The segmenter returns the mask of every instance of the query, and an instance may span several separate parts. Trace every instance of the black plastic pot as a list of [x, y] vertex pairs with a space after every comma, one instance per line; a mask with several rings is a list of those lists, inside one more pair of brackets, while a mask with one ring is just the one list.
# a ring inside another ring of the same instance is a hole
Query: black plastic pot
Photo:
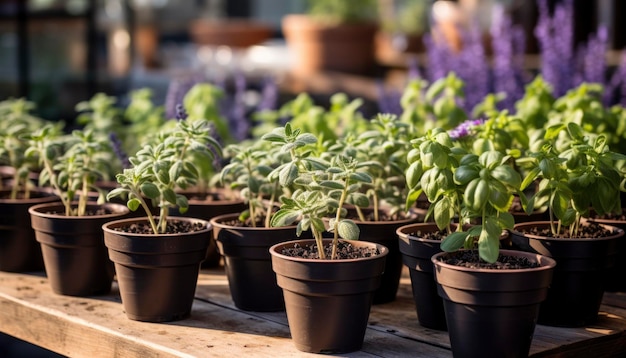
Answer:
[[416, 231], [427, 232], [435, 232], [440, 231], [435, 223], [416, 223], [403, 226], [397, 229], [396, 233], [399, 240], [399, 249], [402, 255], [403, 263], [408, 267], [411, 281], [412, 289], [418, 320], [421, 326], [432, 329], [443, 330], [447, 330], [443, 301], [438, 294], [436, 282], [434, 276], [434, 267], [431, 260], [432, 256], [441, 252], [440, 245], [442, 241], [421, 238], [413, 235]]
[[102, 226], [105, 242], [110, 258], [114, 263], [123, 306], [128, 319], [151, 322], [173, 321], [187, 318], [191, 312], [200, 266], [205, 257], [212, 229], [208, 221], [197, 219], [179, 217], [171, 220], [202, 222], [205, 229], [189, 233], [155, 235], [151, 234], [132, 234], [117, 230], [137, 222], [145, 222], [148, 218], [135, 218], [112, 221]]
[[[281, 253], [283, 248], [292, 246], [297, 243], [303, 246], [311, 244], [314, 240], [296, 240], [275, 245], [270, 248], [273, 269], [276, 273], [278, 284], [283, 290], [288, 321], [293, 341], [297, 349], [304, 352], [323, 353], [345, 353], [358, 350], [362, 347], [372, 302], [373, 292], [379, 287], [388, 251], [386, 247], [379, 244], [357, 241], [351, 243], [356, 246], [377, 247], [381, 254], [370, 258], [343, 260], [326, 260], [308, 259], [286, 256]], [[324, 240], [328, 243], [332, 240]]]
[[382, 278], [380, 286], [374, 293], [373, 304], [381, 304], [394, 301], [396, 298], [402, 271], [402, 256], [400, 250], [396, 231], [399, 227], [416, 222], [419, 218], [417, 214], [413, 213], [408, 217], [401, 220], [373, 222], [375, 221], [355, 221], [360, 229], [360, 236], [358, 240], [376, 243], [386, 246], [389, 250], [386, 260], [385, 269]]
[[439, 259], [445, 255], [451, 255], [444, 252], [434, 255], [431, 260], [435, 267], [435, 276], [439, 294], [443, 299], [452, 352], [455, 358], [474, 357], [528, 357], [539, 310], [540, 304], [546, 297], [556, 262], [552, 259], [541, 255], [511, 250], [501, 250], [502, 254], [523, 256], [532, 261], [541, 263], [539, 268], [508, 270], [475, 269], [446, 264]]
[[[219, 190], [208, 194], [212, 200], [201, 200], [197, 198], [199, 194], [192, 192], [187, 192], [183, 193], [189, 198], [189, 208], [184, 214], [180, 214], [176, 209], [172, 210], [170, 216], [181, 216], [200, 219], [208, 221], [217, 216], [233, 213], [239, 213], [246, 209], [246, 205], [243, 199], [224, 199]], [[209, 242], [206, 259], [202, 262], [201, 267], [206, 268], [217, 267], [220, 263], [221, 256], [216, 243], [213, 239]]]
[[[28, 210], [31, 206], [43, 203], [59, 201], [59, 198], [50, 193], [43, 191], [31, 191], [31, 197], [28, 199], [0, 199], [0, 271], [13, 272], [39, 271], [44, 270], [44, 264], [40, 245], [36, 240], [34, 231], [31, 225], [31, 219]], [[9, 190], [2, 190], [0, 194], [3, 198], [9, 195]]]
[[624, 234], [624, 230], [614, 227], [606, 227], [612, 229], [615, 234], [607, 237], [597, 238], [551, 238], [525, 234], [526, 228], [530, 227], [549, 228], [549, 222], [529, 222], [515, 225], [514, 229], [511, 233], [511, 238], [516, 246], [526, 251], [541, 254], [555, 259], [557, 263], [552, 284], [547, 299], [542, 303], [538, 322], [544, 325], [568, 327], [576, 327], [588, 325], [596, 321], [604, 292], [608, 271], [613, 267], [619, 251], [619, 241]]
[[[626, 292], [626, 262], [623, 258], [626, 253], [626, 237], [622, 236], [618, 241], [618, 245], [619, 255], [613, 267], [608, 270], [605, 286], [605, 291], [612, 292]], [[611, 219], [599, 217], [595, 217], [589, 220], [606, 225], [618, 227], [623, 230], [626, 230], [626, 220]], [[625, 209], [624, 213], [626, 213]]]
[[29, 208], [32, 227], [35, 231], [36, 239], [41, 245], [46, 273], [53, 291], [58, 294], [73, 296], [82, 296], [101, 295], [109, 293], [114, 275], [114, 268], [112, 263], [108, 258], [107, 251], [103, 241], [102, 224], [126, 216], [129, 211], [127, 207], [119, 204], [108, 203], [102, 205], [91, 203], [87, 205], [87, 211], [93, 211], [104, 207], [108, 214], [81, 216], [65, 216], [63, 204], [57, 203], [46, 203], [36, 205]]
[[220, 253], [224, 256], [225, 269], [229, 284], [231, 295], [236, 307], [250, 311], [279, 311], [284, 310], [283, 290], [277, 285], [276, 276], [272, 268], [271, 256], [269, 251], [270, 247], [278, 243], [289, 241], [296, 237], [296, 226], [280, 227], [254, 227], [234, 226], [228, 223], [237, 220], [239, 214], [228, 214], [215, 217], [210, 220]]

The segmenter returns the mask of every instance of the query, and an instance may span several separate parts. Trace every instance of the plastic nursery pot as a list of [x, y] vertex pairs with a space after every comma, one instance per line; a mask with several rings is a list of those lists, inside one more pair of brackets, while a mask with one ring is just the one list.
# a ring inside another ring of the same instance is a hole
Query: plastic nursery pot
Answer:
[[273, 245], [293, 239], [296, 235], [296, 226], [278, 227], [259, 227], [235, 226], [229, 223], [238, 221], [239, 214], [227, 214], [215, 217], [209, 221], [214, 229], [213, 233], [220, 252], [224, 257], [225, 269], [229, 284], [231, 295], [236, 307], [250, 311], [279, 311], [284, 310], [283, 290], [277, 285], [275, 273], [272, 269], [271, 256], [269, 250]]
[[432, 257], [432, 262], [435, 267], [435, 277], [439, 294], [443, 299], [452, 352], [454, 357], [527, 357], [530, 349], [539, 311], [540, 303], [546, 298], [556, 264], [555, 260], [542, 255], [512, 250], [500, 250], [501, 254], [521, 256], [541, 265], [536, 268], [502, 270], [504, 269], [482, 269], [462, 267], [444, 263], [441, 258], [455, 253], [440, 252]]
[[[189, 192], [183, 192], [188, 198], [189, 204], [189, 208], [184, 214], [180, 214], [176, 208], [170, 212], [170, 216], [180, 216], [197, 218], [208, 221], [217, 216], [233, 213], [239, 213], [246, 209], [246, 205], [243, 199], [224, 199], [218, 190], [205, 195], [210, 199], [201, 200], [199, 193]], [[220, 263], [221, 256], [214, 238], [209, 243], [206, 259], [202, 263], [201, 267], [205, 268], [218, 267]]]
[[169, 220], [200, 222], [203, 226], [202, 230], [187, 233], [169, 234], [135, 234], [117, 230], [139, 222], [145, 222], [148, 218], [134, 218], [112, 221], [102, 226], [105, 242], [110, 258], [114, 263], [123, 306], [128, 319], [151, 322], [161, 322], [178, 320], [190, 317], [201, 262], [205, 259], [212, 228], [208, 221], [198, 219], [178, 217]]
[[36, 239], [41, 245], [46, 273], [53, 291], [59, 294], [73, 296], [85, 296], [105, 294], [109, 293], [115, 272], [112, 262], [108, 258], [107, 251], [104, 242], [101, 227], [104, 223], [126, 216], [129, 211], [125, 205], [110, 203], [104, 204], [88, 203], [87, 212], [94, 212], [99, 209], [104, 209], [108, 213], [99, 215], [73, 216], [65, 216], [64, 207], [61, 203], [46, 203], [35, 205], [29, 208], [32, 227], [35, 232]]
[[397, 229], [396, 233], [399, 241], [399, 249], [402, 255], [403, 264], [408, 267], [410, 276], [413, 296], [418, 320], [420, 325], [427, 328], [442, 330], [447, 330], [443, 301], [438, 294], [434, 274], [434, 268], [430, 258], [436, 254], [442, 252], [440, 248], [441, 240], [426, 239], [413, 234], [418, 231], [423, 233], [440, 231], [435, 223], [416, 223], [403, 226]]
[[606, 237], [596, 238], [552, 238], [526, 234], [525, 232], [529, 227], [546, 228], [550, 226], [550, 222], [530, 222], [515, 225], [511, 233], [511, 237], [515, 246], [525, 251], [541, 254], [555, 259], [557, 266], [554, 273], [554, 278], [547, 297], [541, 306], [538, 323], [551, 326], [578, 327], [587, 325], [596, 321], [604, 292], [608, 272], [613, 267], [619, 252], [619, 240], [623, 239], [624, 231], [616, 227], [605, 226], [615, 234]]
[[416, 213], [411, 213], [408, 217], [400, 220], [373, 222], [375, 221], [355, 221], [359, 227], [361, 232], [359, 240], [376, 243], [386, 246], [389, 250], [386, 260], [385, 270], [383, 274], [380, 287], [374, 292], [373, 304], [380, 304], [394, 301], [396, 298], [402, 271], [402, 257], [399, 246], [396, 230], [401, 226], [416, 222], [419, 218]]
[[0, 220], [0, 271], [13, 272], [39, 271], [44, 269], [43, 256], [42, 258], [41, 246], [36, 240], [34, 231], [31, 224], [30, 214], [28, 210], [31, 206], [43, 203], [54, 202], [59, 201], [59, 198], [46, 191], [31, 191], [29, 199], [8, 199], [9, 191], [3, 189], [0, 193]]
[[[297, 349], [304, 352], [323, 353], [345, 353], [359, 350], [362, 346], [372, 303], [373, 293], [380, 285], [388, 250], [384, 245], [360, 241], [350, 242], [356, 246], [376, 247], [381, 254], [362, 259], [330, 260], [307, 259], [288, 256], [282, 253], [284, 248], [291, 247], [296, 243], [302, 246], [313, 244], [315, 240], [296, 240], [274, 245], [269, 249], [272, 256], [272, 267], [276, 274], [278, 284], [283, 290], [288, 321], [293, 341]], [[324, 240], [326, 245], [333, 240]]]

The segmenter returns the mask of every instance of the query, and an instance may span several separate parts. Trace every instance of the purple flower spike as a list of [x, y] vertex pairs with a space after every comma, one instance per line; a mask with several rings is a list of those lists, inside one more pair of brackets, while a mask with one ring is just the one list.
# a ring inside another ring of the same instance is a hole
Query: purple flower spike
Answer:
[[188, 116], [188, 115], [183, 105], [179, 103], [179, 104], [176, 105], [176, 115], [175, 117], [177, 121], [181, 121], [186, 119]]
[[481, 125], [484, 123], [484, 119], [474, 119], [472, 120], [467, 120], [463, 122], [453, 129], [448, 131], [448, 133], [451, 139], [456, 140], [460, 139], [469, 135], [473, 134], [473, 128]]
[[125, 168], [130, 168], [130, 162], [127, 155], [123, 149], [122, 148], [122, 143], [119, 137], [113, 132], [112, 131], [109, 135], [109, 139], [111, 143], [113, 149], [116, 155], [120, 161], [122, 166], [122, 168], [127, 169]]

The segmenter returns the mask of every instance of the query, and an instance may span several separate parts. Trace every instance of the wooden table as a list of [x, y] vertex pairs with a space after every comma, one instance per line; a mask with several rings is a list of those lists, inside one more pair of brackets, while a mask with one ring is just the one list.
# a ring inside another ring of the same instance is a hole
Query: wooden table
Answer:
[[[292, 345], [285, 312], [269, 313], [244, 312], [236, 308], [231, 300], [227, 281], [222, 268], [201, 271], [191, 317], [185, 320], [168, 323], [147, 323], [128, 320], [123, 311], [116, 282], [110, 295], [86, 298], [62, 296], [53, 293], [43, 272], [19, 274], [0, 272], [0, 331], [61, 354], [73, 357], [272, 357], [314, 356], [299, 351]], [[348, 357], [452, 357], [447, 333], [423, 328], [418, 324], [411, 292], [410, 281], [405, 268], [397, 300], [391, 303], [373, 306], [362, 351], [341, 356]], [[626, 356], [626, 295], [621, 293], [606, 293], [598, 324], [582, 328], [559, 328], [537, 325], [531, 351], [532, 357], [563, 356], [595, 357]]]

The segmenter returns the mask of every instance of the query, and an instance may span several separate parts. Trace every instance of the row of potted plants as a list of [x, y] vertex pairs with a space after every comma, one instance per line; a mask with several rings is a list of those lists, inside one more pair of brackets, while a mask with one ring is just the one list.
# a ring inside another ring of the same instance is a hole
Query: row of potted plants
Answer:
[[[189, 316], [200, 265], [214, 236], [223, 258], [234, 304], [243, 310], [270, 311], [286, 309], [293, 340], [300, 350], [314, 352], [346, 352], [360, 349], [371, 304], [394, 301], [403, 261], [409, 267], [419, 323], [429, 328], [448, 329], [454, 354], [528, 355], [535, 323], [575, 326], [591, 323], [597, 316], [604, 285], [596, 276], [613, 265], [622, 229], [592, 224], [593, 218], [620, 212], [624, 155], [609, 150], [622, 145], [621, 124], [626, 118], [622, 107], [599, 108], [598, 89], [585, 83], [558, 100], [550, 96], [550, 87], [538, 77], [521, 100], [517, 114], [497, 110], [498, 97], [488, 96], [474, 111], [479, 120], [469, 120], [457, 104], [463, 93], [463, 83], [452, 74], [428, 86], [419, 81], [409, 84], [402, 102], [405, 111], [401, 117], [382, 113], [371, 120], [358, 115], [359, 102], [337, 93], [328, 111], [315, 105], [303, 94], [274, 113], [264, 115], [277, 121], [273, 127], [238, 145], [221, 145], [213, 136], [212, 118], [187, 117], [181, 106], [178, 121], [167, 121], [148, 136], [117, 177], [117, 187], [108, 192], [107, 199], [121, 198], [127, 206], [107, 204], [107, 217], [89, 213], [89, 200], [98, 191], [97, 180], [107, 178], [103, 165], [113, 163], [111, 143], [88, 126], [67, 136], [50, 124], [32, 133], [8, 134], [2, 137], [24, 140], [24, 158], [33, 161], [22, 173], [37, 172], [39, 183], [50, 183], [58, 203], [54, 209], [30, 208], [32, 223], [43, 251], [54, 251], [44, 263], [54, 291], [62, 294], [85, 295], [109, 292], [114, 270], [108, 271], [106, 284], [67, 289], [53, 280], [52, 261], [64, 266], [96, 264], [106, 268], [107, 255], [113, 262], [126, 315], [135, 320], [166, 321]], [[232, 214], [190, 219], [179, 218], [190, 208], [189, 190], [202, 181], [214, 182], [239, 194], [245, 206], [231, 207]], [[39, 223], [38, 216], [49, 217], [58, 212], [65, 222], [73, 215], [83, 221], [99, 217], [100, 223], [88, 225], [95, 241], [84, 243], [66, 229], [60, 243], [52, 243], [51, 232], [61, 224]], [[77, 263], [63, 255], [75, 241], [99, 253], [87, 263]], [[518, 205], [528, 214], [539, 211], [547, 221], [527, 230], [513, 210]], [[114, 215], [126, 216], [142, 208], [142, 218], [114, 220]], [[570, 282], [576, 282], [573, 292], [557, 293]], [[591, 253], [604, 255], [583, 264], [582, 260]], [[164, 294], [174, 295], [181, 300], [153, 298]], [[220, 156], [227, 162], [222, 169], [215, 162]], [[584, 312], [583, 318], [574, 318], [570, 312]], [[154, 255], [155, 250], [166, 250], [166, 256]], [[145, 293], [151, 304], [140, 301]], [[189, 229], [191, 238], [180, 238]], [[575, 253], [561, 253], [573, 246]], [[472, 330], [459, 325], [470, 322]], [[288, 122], [277, 122], [286, 114]], [[592, 240], [596, 234], [609, 236]]]

